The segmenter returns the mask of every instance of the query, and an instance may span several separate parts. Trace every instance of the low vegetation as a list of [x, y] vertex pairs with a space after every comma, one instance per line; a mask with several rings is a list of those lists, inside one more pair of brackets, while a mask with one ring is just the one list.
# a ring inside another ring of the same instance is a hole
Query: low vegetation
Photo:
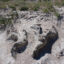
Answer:
[[45, 13], [49, 13], [49, 11], [46, 7], [45, 9], [43, 9], [44, 14]]
[[9, 0], [0, 0], [0, 1], [5, 2], [11, 1]]
[[61, 15], [57, 12], [54, 13], [57, 18], [61, 17], [59, 16]]
[[31, 8], [31, 10], [38, 11], [40, 7], [38, 6], [40, 5], [36, 4], [32, 7], [34, 8]]
[[64, 6], [64, 0], [56, 0], [54, 3], [55, 5], [60, 7], [63, 6]]
[[2, 2], [0, 2], [0, 8], [6, 8], [6, 4], [7, 5], [14, 11], [17, 9], [19, 9], [21, 11], [26, 11], [31, 10], [36, 11], [41, 10], [45, 13], [47, 13], [54, 12], [54, 13], [57, 17], [58, 18], [60, 16], [55, 10], [53, 6], [53, 5], [60, 6], [64, 6], [64, 0], [60, 0], [62, 1], [60, 3], [59, 0], [57, 0], [53, 2], [50, 0], [40, 0], [37, 2], [28, 2], [25, 0], [12, 0], [14, 1], [6, 0], [0, 0], [0, 1], [4, 1]]
[[[11, 0], [0, 0], [3, 1], [3, 2], [0, 2], [1, 5], [0, 5], [0, 7], [5, 7], [5, 5], [8, 5], [9, 7], [12, 8], [13, 10], [16, 10], [17, 7], [21, 7], [19, 8], [22, 11], [22, 10], [25, 11], [25, 10], [34, 10], [34, 11], [38, 11], [39, 9], [45, 9], [43, 10], [44, 12], [50, 12], [50, 11], [53, 12], [54, 11], [53, 5], [63, 6], [64, 5], [64, 0], [61, 0], [61, 2], [59, 2], [59, 0], [57, 0], [55, 2], [53, 2], [51, 0], [44, 0], [42, 1], [42, 0], [39, 0], [38, 2], [28, 2], [26, 0], [13, 0], [12, 2]], [[4, 3], [3, 3], [4, 2]], [[6, 2], [6, 3], [5, 2]], [[4, 4], [4, 5], [3, 5]]]
[[54, 12], [54, 10], [55, 10], [51, 1], [47, 1], [45, 7], [43, 9], [44, 14], [45, 13]]

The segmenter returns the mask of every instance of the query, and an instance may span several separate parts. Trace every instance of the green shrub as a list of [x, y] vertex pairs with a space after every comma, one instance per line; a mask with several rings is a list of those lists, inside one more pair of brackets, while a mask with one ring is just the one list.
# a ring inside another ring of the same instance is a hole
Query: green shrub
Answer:
[[9, 6], [13, 11], [16, 10], [16, 7], [14, 6]]
[[44, 9], [43, 7], [43, 12], [45, 13], [54, 12], [55, 10], [53, 6], [51, 1], [47, 1], [44, 3], [46, 4]]
[[43, 9], [44, 14], [45, 13], [49, 13], [49, 11], [46, 7], [45, 9]]
[[38, 11], [39, 9], [38, 5], [37, 7], [36, 5], [33, 9], [34, 11]]
[[40, 4], [38, 3], [34, 5], [32, 9], [32, 10], [37, 11], [39, 10], [40, 6]]
[[55, 11], [54, 13], [58, 20], [60, 18], [60, 14], [59, 13]]
[[54, 12], [54, 8], [52, 4], [53, 3], [49, 3], [47, 7], [49, 11]]
[[20, 8], [20, 11], [27, 11], [29, 8], [26, 6], [24, 6]]

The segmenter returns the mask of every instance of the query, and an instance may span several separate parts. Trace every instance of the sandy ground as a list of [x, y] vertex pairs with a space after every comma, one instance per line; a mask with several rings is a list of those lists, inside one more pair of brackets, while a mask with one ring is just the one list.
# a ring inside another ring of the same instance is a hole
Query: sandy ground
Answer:
[[[53, 46], [52, 49], [52, 55], [56, 56], [60, 50], [62, 50], [64, 47], [64, 22], [62, 22], [62, 24], [60, 28], [58, 27], [57, 26], [57, 22], [55, 16], [54, 16], [52, 21], [52, 16], [47, 18], [45, 18], [46, 17], [42, 15], [44, 14], [39, 13], [41, 14], [36, 14], [35, 12], [31, 14], [28, 12], [28, 16], [27, 14], [24, 18], [20, 18], [18, 21], [18, 23], [14, 24], [15, 29], [17, 30], [18, 42], [24, 41], [23, 40], [25, 37], [23, 30], [26, 30], [28, 33], [28, 41], [29, 41], [28, 45], [26, 49], [23, 53], [19, 54], [18, 53], [16, 59], [14, 59], [11, 55], [11, 49], [14, 43], [15, 43], [17, 42], [9, 41], [7, 40], [8, 36], [6, 32], [6, 29], [4, 32], [0, 33], [0, 64], [35, 64], [37, 62], [41, 62], [41, 60], [37, 60], [39, 61], [33, 59], [32, 56], [32, 54], [36, 46], [42, 42], [38, 41], [39, 33], [38, 35], [38, 30], [35, 30], [30, 27], [32, 27], [36, 28], [35, 24], [36, 25], [37, 24], [41, 24], [41, 26], [43, 30], [43, 35], [47, 35], [46, 34], [49, 30], [50, 29], [51, 29], [53, 25], [56, 26], [57, 29], [59, 33], [59, 40], [57, 41], [56, 42]], [[45, 55], [45, 56], [40, 59], [46, 58], [48, 54]], [[38, 16], [35, 18], [31, 18], [33, 19], [29, 18], [34, 16]], [[21, 12], [18, 14], [22, 13], [20, 14], [24, 13], [24, 14], [27, 12]], [[44, 18], [44, 19], [41, 20], [40, 18]], [[34, 34], [35, 32], [36, 34], [37, 35]]]

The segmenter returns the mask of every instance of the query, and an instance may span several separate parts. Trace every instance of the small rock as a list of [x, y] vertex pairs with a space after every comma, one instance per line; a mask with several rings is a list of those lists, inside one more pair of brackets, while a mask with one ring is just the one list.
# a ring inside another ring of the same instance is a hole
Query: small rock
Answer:
[[41, 27], [40, 26], [39, 33], [40, 34], [44, 33], [43, 32]]
[[38, 45], [34, 51], [32, 56], [34, 59], [38, 59], [41, 54], [41, 51], [43, 56], [45, 53], [51, 53], [51, 48], [53, 44], [58, 38], [58, 33], [56, 29], [55, 28], [51, 28], [55, 30], [54, 31], [52, 30], [49, 31], [45, 37], [44, 37], [40, 40], [42, 43]]
[[8, 34], [10, 34], [10, 30], [8, 28], [7, 33]]
[[60, 56], [64, 56], [64, 49], [60, 52]]
[[3, 24], [1, 25], [0, 26], [0, 30], [5, 30], [6, 26]]
[[12, 40], [16, 42], [18, 39], [17, 35], [13, 34], [6, 40]]
[[24, 40], [22, 44], [22, 42], [15, 43], [12, 48], [11, 51], [13, 58], [16, 54], [17, 53], [22, 53], [26, 48], [28, 44], [28, 41]]

